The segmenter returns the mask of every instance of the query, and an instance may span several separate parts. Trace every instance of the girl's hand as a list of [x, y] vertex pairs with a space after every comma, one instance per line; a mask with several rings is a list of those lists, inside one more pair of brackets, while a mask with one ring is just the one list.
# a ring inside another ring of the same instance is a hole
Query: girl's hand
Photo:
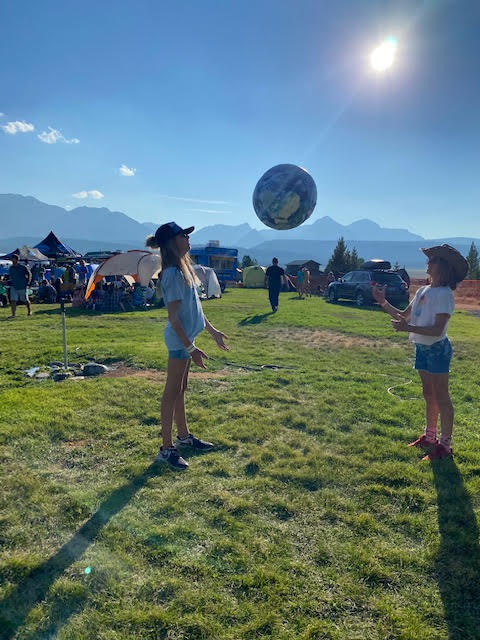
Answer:
[[203, 361], [203, 359], [208, 359], [208, 355], [200, 349], [196, 348], [191, 354], [192, 359], [195, 364], [201, 368], [205, 369], [207, 368]]
[[213, 336], [212, 337], [215, 341], [218, 347], [223, 350], [227, 350], [230, 348], [225, 344], [224, 339], [228, 339], [228, 337], [223, 332], [216, 330], [211, 334]]
[[373, 283], [375, 284], [372, 287], [372, 295], [375, 300], [381, 305], [385, 302], [385, 295], [386, 285], [382, 286], [377, 283]]
[[399, 331], [409, 331], [408, 326], [406, 319], [398, 315], [396, 319], [391, 319], [391, 323], [394, 330], [398, 332]]

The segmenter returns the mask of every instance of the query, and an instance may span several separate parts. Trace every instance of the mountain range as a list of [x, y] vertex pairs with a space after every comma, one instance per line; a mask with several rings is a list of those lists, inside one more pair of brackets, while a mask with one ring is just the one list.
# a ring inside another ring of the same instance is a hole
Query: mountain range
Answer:
[[422, 236], [414, 234], [404, 229], [396, 229], [382, 228], [376, 223], [368, 219], [362, 219], [347, 225], [342, 225], [327, 215], [310, 224], [304, 224], [294, 229], [286, 231], [277, 231], [268, 229], [260, 231], [252, 228], [246, 223], [237, 226], [223, 225], [207, 226], [192, 235], [192, 243], [203, 244], [213, 239], [218, 240], [222, 243], [228, 242], [237, 244], [248, 248], [256, 246], [263, 242], [270, 241], [299, 240], [338, 240], [342, 235], [347, 240], [405, 241], [416, 241], [423, 240]]
[[[314, 259], [325, 265], [339, 237], [343, 237], [350, 248], [356, 247], [359, 254], [365, 258], [380, 257], [416, 268], [424, 265], [424, 256], [417, 250], [422, 246], [448, 242], [466, 254], [472, 241], [480, 247], [480, 240], [473, 238], [460, 238], [426, 239], [405, 229], [384, 228], [370, 219], [362, 219], [343, 226], [327, 215], [313, 222], [288, 231], [277, 231], [269, 229], [258, 230], [245, 223], [238, 225], [213, 225], [202, 228], [192, 234], [191, 239], [193, 245], [201, 245], [216, 239], [220, 244], [238, 248], [240, 258], [247, 253], [263, 264], [269, 263], [275, 254], [282, 264], [295, 259]], [[103, 249], [109, 250], [143, 248], [146, 235], [154, 232], [158, 225], [153, 223], [140, 223], [122, 212], [112, 211], [104, 207], [91, 207], [81, 206], [69, 211], [59, 206], [46, 204], [33, 197], [14, 194], [0, 194], [0, 252], [7, 252], [23, 244], [34, 245], [52, 230], [65, 242], [81, 252]]]

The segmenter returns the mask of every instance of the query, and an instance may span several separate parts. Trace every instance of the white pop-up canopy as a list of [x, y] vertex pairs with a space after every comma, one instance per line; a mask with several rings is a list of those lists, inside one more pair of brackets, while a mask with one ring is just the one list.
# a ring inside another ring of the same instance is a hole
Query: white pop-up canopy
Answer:
[[49, 262], [49, 258], [46, 256], [38, 249], [34, 247], [23, 246], [8, 254], [1, 258], [11, 260], [12, 255], [15, 254], [19, 256], [19, 261], [40, 262]]

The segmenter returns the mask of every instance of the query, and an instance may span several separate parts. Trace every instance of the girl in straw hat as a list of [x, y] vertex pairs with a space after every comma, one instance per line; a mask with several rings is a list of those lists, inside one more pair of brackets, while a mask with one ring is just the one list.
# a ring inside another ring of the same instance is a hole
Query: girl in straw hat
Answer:
[[[406, 309], [402, 311], [392, 306], [385, 298], [385, 288], [375, 284], [372, 291], [374, 298], [392, 318], [391, 322], [395, 331], [404, 331], [409, 333], [410, 340], [415, 344], [415, 367], [418, 371], [423, 385], [423, 394], [426, 404], [426, 423], [425, 432], [408, 446], [423, 448], [426, 452], [423, 460], [431, 460], [452, 457], [451, 443], [453, 426], [454, 411], [449, 392], [449, 371], [452, 349], [450, 342], [446, 334], [448, 322], [454, 310], [454, 291], [458, 283], [464, 279], [468, 270], [467, 261], [457, 250], [447, 244], [426, 249], [421, 249], [428, 258], [427, 270], [431, 284], [419, 288], [413, 300]], [[437, 423], [439, 415], [441, 424], [441, 437], [437, 438]]]
[[[195, 227], [183, 229], [173, 221], [159, 227], [154, 235], [147, 238], [146, 245], [152, 248], [160, 248], [162, 261], [161, 288], [164, 302], [168, 312], [168, 320], [164, 335], [166, 345], [169, 353], [167, 371], [167, 378], [161, 404], [161, 415], [163, 444], [156, 458], [156, 462], [165, 463], [176, 469], [186, 469], [188, 464], [177, 450], [179, 446], [202, 451], [212, 450], [213, 445], [194, 436], [187, 427], [185, 408], [185, 394], [191, 360], [199, 367], [206, 368], [203, 360], [209, 357], [193, 343], [196, 335], [206, 328], [220, 349], [227, 350], [224, 340], [228, 337], [213, 326], [204, 315], [196, 288], [199, 283], [192, 266], [189, 255], [189, 235]], [[174, 419], [179, 433], [174, 446], [172, 439], [172, 429]]]

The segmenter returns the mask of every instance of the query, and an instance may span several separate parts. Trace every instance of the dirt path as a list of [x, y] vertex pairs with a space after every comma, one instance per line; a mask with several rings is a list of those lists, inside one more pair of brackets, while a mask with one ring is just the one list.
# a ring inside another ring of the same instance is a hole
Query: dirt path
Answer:
[[[105, 373], [102, 377], [117, 378], [122, 378], [127, 377], [132, 378], [138, 378], [156, 381], [165, 381], [166, 377], [166, 371], [154, 369], [138, 369], [125, 364], [119, 364]], [[231, 371], [224, 369], [217, 371], [192, 371], [188, 374], [190, 379], [208, 380], [213, 379], [221, 379], [231, 375]]]

